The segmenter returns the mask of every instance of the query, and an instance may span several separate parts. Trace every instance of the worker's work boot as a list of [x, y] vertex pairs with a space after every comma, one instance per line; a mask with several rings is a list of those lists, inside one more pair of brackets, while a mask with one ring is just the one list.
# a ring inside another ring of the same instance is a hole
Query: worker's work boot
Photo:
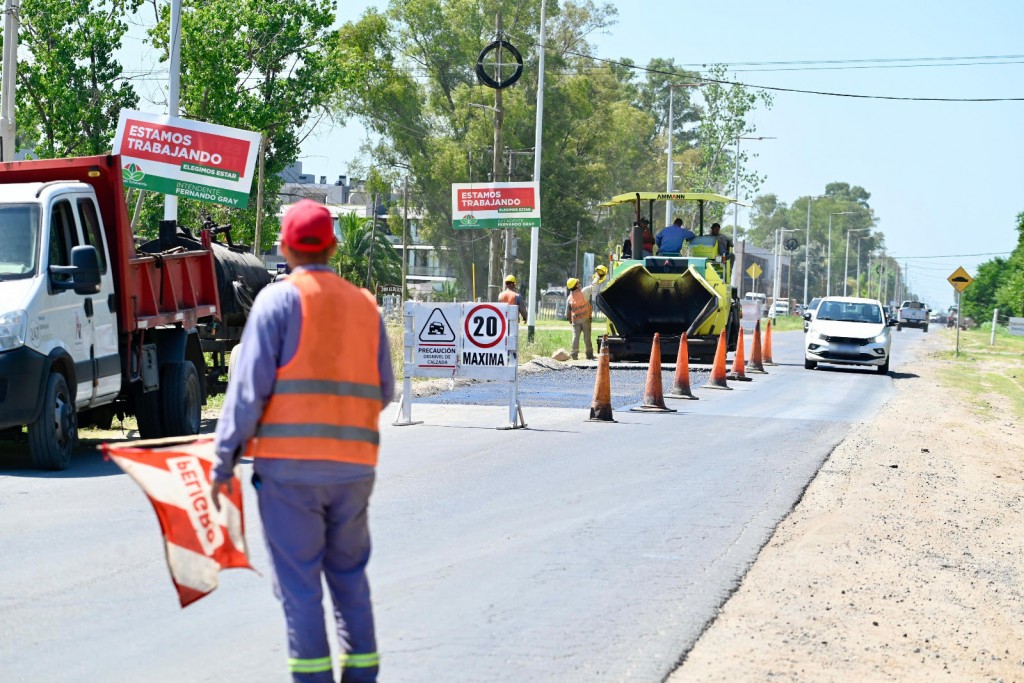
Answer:
[[578, 360], [578, 354], [572, 354], [571, 357], [572, 360]]
[[595, 358], [594, 354], [591, 353], [586, 355], [586, 359], [589, 360], [595, 360]]

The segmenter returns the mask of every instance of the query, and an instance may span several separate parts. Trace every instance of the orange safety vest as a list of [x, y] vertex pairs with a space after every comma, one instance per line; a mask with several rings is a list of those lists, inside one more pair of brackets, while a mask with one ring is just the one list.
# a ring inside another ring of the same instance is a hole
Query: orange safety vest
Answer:
[[300, 271], [289, 276], [288, 283], [298, 289], [300, 296], [302, 325], [295, 356], [277, 371], [273, 392], [259, 423], [256, 435], [248, 444], [247, 455], [259, 458], [330, 461], [376, 466], [379, 440], [378, 419], [382, 404], [378, 361], [380, 317], [372, 294], [327, 271]]
[[571, 313], [571, 322], [581, 322], [591, 319], [592, 315], [592, 308], [590, 303], [585, 297], [580, 289], [575, 289], [568, 295], [568, 303]]
[[516, 299], [518, 295], [518, 293], [509, 289], [504, 289], [500, 294], [498, 298], [499, 302], [513, 305], [517, 305]]

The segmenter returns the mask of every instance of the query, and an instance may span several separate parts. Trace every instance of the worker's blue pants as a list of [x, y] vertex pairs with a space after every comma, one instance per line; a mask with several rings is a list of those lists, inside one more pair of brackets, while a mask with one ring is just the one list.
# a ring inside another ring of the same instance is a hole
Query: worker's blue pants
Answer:
[[295, 683], [333, 683], [332, 663], [325, 624], [321, 575], [325, 576], [333, 604], [341, 650], [343, 683], [372, 683], [378, 679], [377, 653], [370, 590], [365, 571], [371, 547], [366, 508], [375, 481], [370, 477], [342, 484], [286, 484], [262, 478], [258, 491], [259, 508], [275, 576], [275, 592], [282, 603], [286, 619], [292, 677]]

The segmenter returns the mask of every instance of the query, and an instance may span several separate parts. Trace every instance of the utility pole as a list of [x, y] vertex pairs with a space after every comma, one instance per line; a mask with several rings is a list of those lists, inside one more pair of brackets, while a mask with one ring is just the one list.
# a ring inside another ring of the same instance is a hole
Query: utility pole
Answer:
[[408, 260], [408, 177], [407, 174], [404, 180], [403, 199], [403, 211], [402, 260], [401, 299], [403, 306], [403, 311], [406, 295], [406, 287]]
[[[503, 97], [501, 88], [495, 88], [494, 133], [494, 139], [492, 161], [492, 182], [499, 183], [504, 175], [503, 164]], [[496, 301], [500, 291], [500, 285], [501, 275], [499, 271], [501, 265], [499, 251], [501, 247], [501, 232], [493, 229], [490, 239], [488, 280], [488, 301]], [[496, 13], [496, 27], [497, 39], [501, 40], [503, 30], [502, 15], [500, 11]], [[497, 78], [501, 80], [502, 51], [500, 46], [496, 49], [497, 65]], [[511, 247], [507, 240], [506, 251]]]
[[[504, 230], [504, 272], [505, 276], [512, 274], [514, 269], [513, 256], [514, 231], [511, 227]], [[512, 149], [508, 150], [506, 163], [507, 181], [512, 182]]]
[[[545, 26], [546, 20], [546, 0], [541, 0], [539, 53], [537, 102], [535, 128], [534, 165], [533, 180], [537, 184], [538, 202], [540, 206], [540, 189], [543, 115], [546, 38]], [[530, 263], [528, 309], [528, 341], [534, 342], [536, 313], [538, 309], [538, 286], [537, 282], [538, 272], [539, 246], [539, 226], [533, 226], [531, 230]]]
[[574, 266], [574, 277], [579, 277], [579, 258], [580, 236], [580, 222], [581, 221], [577, 220], [576, 227], [576, 244]]
[[375, 191], [373, 195], [372, 218], [371, 237], [368, 252], [367, 274], [366, 276], [365, 287], [369, 289], [371, 284], [372, 261], [374, 244], [375, 243], [377, 218], [378, 195]]
[[[182, 0], [171, 0], [169, 30], [170, 28], [169, 65], [168, 115], [172, 117], [177, 117], [179, 113], [180, 87], [180, 57], [181, 35], [181, 10]], [[165, 201], [164, 220], [176, 221], [177, 217], [178, 199], [176, 195], [166, 194]]]
[[261, 251], [262, 228], [263, 216], [264, 188], [265, 155], [266, 145], [266, 135], [261, 135], [259, 150], [258, 168], [257, 191], [256, 219], [253, 244], [253, 254], [262, 260]]
[[15, 96], [19, 21], [18, 14], [20, 7], [15, 5], [13, 0], [5, 0], [4, 15], [2, 68], [2, 84], [0, 84], [0, 161], [14, 161], [16, 150]]

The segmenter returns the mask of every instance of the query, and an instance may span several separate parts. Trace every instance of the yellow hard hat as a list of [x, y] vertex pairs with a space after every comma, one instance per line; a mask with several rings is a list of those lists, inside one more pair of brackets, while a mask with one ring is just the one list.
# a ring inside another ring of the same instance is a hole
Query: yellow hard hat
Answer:
[[607, 268], [603, 265], [600, 265], [596, 266], [595, 271], [602, 276], [607, 274]]
[[514, 275], [507, 275], [504, 280], [505, 283], [508, 283], [517, 284], [517, 281]]
[[568, 290], [572, 290], [579, 286], [579, 280], [576, 278], [571, 278], [567, 280], [566, 286]]

